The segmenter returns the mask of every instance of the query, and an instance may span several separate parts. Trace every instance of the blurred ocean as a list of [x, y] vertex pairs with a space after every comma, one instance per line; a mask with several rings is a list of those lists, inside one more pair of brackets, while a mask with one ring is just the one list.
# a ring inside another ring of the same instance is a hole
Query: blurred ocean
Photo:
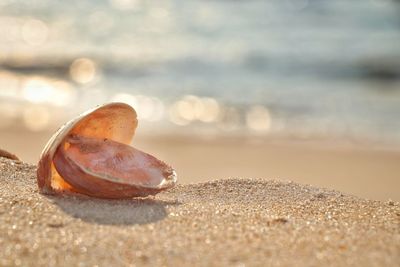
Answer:
[[164, 131], [204, 134], [243, 134], [252, 136], [285, 135], [306, 138], [325, 136], [354, 139], [364, 138], [379, 142], [400, 142], [400, 2], [393, 0], [282, 0], [278, 1], [238, 0], [199, 1], [185, 0], [143, 1], [139, 0], [81, 1], [54, 1], [48, 0], [20, 1], [0, 0], [0, 128], [21, 127], [34, 131], [39, 131], [54, 127], [66, 119], [88, 108], [104, 102], [120, 100], [133, 104], [137, 109], [145, 127], [155, 134]]

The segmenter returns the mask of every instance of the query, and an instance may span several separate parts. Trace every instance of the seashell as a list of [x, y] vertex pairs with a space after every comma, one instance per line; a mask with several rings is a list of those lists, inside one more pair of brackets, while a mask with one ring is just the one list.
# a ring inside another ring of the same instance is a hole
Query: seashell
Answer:
[[177, 181], [177, 176], [175, 171], [165, 163], [148, 154], [130, 146], [138, 123], [136, 112], [131, 106], [121, 103], [109, 103], [86, 112], [62, 126], [51, 138], [42, 152], [37, 171], [37, 181], [41, 193], [50, 194], [68, 192], [75, 192], [101, 198], [127, 198], [154, 195], [175, 185]]
[[5, 150], [1, 149], [0, 150], [0, 157], [2, 157], [17, 161], [20, 161], [20, 159], [15, 155]]

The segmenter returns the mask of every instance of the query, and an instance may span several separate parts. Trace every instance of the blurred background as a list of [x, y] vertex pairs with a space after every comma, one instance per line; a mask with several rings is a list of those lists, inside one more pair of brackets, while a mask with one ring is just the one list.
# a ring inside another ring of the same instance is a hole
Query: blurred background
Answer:
[[289, 180], [332, 188], [360, 196], [383, 200], [400, 200], [400, 37], [400, 2], [395, 0], [218, 0], [214, 1], [184, 0], [145, 1], [141, 0], [56, 1], [46, 0], [0, 0], [0, 147], [16, 154], [26, 162], [36, 163], [44, 145], [58, 127], [81, 112], [105, 102], [120, 101], [130, 103], [138, 112], [140, 124], [134, 145], [163, 159], [177, 169], [181, 183], [187, 183], [234, 177]]

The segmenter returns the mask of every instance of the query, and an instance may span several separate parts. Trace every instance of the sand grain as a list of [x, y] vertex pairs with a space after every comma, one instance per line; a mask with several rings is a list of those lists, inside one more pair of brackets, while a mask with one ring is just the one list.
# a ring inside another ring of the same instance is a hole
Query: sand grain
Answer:
[[190, 263], [194, 266], [375, 266], [400, 266], [400, 204], [392, 201], [384, 202], [366, 200], [337, 192], [294, 183], [263, 180], [233, 179], [188, 185], [181, 185], [152, 199], [113, 201], [83, 197], [63, 196], [47, 196], [39, 194], [36, 185], [35, 166], [0, 158], [0, 266], [134, 266], [153, 265], [176, 266]]

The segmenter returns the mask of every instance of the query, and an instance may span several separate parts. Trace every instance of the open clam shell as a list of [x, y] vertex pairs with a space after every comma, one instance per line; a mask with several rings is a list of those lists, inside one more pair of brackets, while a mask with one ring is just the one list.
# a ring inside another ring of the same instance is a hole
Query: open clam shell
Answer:
[[177, 178], [175, 171], [165, 163], [148, 154], [129, 146], [133, 138], [138, 123], [136, 112], [131, 106], [121, 103], [110, 103], [90, 110], [65, 124], [50, 139], [43, 151], [38, 165], [37, 180], [40, 191], [48, 194], [69, 191], [104, 198], [125, 198], [154, 195], [161, 191], [172, 187], [176, 184]]

